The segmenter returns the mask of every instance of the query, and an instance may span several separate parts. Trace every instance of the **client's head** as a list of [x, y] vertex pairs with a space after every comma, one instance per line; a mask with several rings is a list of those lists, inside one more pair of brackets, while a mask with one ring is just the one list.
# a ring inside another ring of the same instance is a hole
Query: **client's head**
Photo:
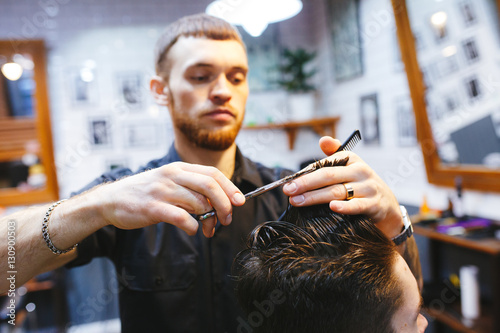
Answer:
[[282, 221], [267, 222], [255, 228], [248, 240], [247, 249], [239, 254], [236, 260], [235, 271], [237, 279], [237, 297], [249, 317], [240, 326], [240, 332], [384, 332], [424, 332], [427, 323], [419, 313], [421, 300], [416, 281], [402, 257], [398, 253], [393, 243], [364, 216], [351, 216], [334, 213], [326, 204], [308, 207], [289, 207]]

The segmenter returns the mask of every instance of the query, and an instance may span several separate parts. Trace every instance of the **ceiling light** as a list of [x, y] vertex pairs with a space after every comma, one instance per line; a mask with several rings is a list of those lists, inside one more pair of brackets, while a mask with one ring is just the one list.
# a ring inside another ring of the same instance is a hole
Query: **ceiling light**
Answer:
[[89, 68], [85, 67], [80, 70], [80, 77], [83, 82], [91, 83], [94, 79], [94, 76], [93, 71]]
[[6, 78], [12, 81], [16, 81], [17, 80], [22, 76], [23, 70], [22, 66], [18, 64], [13, 62], [8, 62], [10, 63], [6, 63], [1, 67], [1, 71]]
[[254, 37], [260, 36], [270, 23], [274, 23], [288, 19], [298, 14], [302, 9], [303, 5], [301, 0], [217, 0], [208, 5], [206, 9], [206, 13], [213, 16], [221, 18], [235, 25], [241, 25], [248, 33]]
[[434, 26], [438, 27], [442, 27], [446, 25], [447, 18], [447, 14], [443, 11], [439, 11], [441, 12], [437, 12], [431, 16], [431, 22]]

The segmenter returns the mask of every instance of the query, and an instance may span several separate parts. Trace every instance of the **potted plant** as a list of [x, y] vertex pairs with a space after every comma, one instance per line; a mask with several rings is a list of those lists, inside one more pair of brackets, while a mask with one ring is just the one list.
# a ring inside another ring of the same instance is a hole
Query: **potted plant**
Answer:
[[312, 118], [315, 110], [315, 86], [309, 81], [316, 74], [316, 69], [310, 67], [310, 63], [316, 58], [316, 52], [310, 52], [302, 48], [295, 49], [297, 50], [284, 49], [283, 54], [283, 60], [279, 68], [281, 74], [281, 78], [277, 83], [288, 92], [288, 107], [290, 118], [295, 121], [306, 120]]

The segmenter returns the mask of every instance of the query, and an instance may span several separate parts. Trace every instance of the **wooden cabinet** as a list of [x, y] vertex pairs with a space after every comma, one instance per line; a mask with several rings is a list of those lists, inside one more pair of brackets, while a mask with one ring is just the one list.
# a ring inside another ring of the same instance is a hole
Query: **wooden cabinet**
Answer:
[[[53, 151], [51, 125], [46, 78], [46, 49], [43, 40], [6, 40], [0, 42], [0, 66], [8, 62], [12, 62], [21, 57], [26, 77], [22, 76], [20, 80], [11, 82], [0, 73], [0, 119], [0, 206], [26, 205], [58, 200], [58, 186]], [[36, 160], [29, 164], [22, 157], [29, 153], [36, 156]], [[36, 179], [30, 183], [28, 174], [36, 174], [31, 180]], [[16, 105], [30, 106], [19, 109]]]
[[[414, 233], [429, 239], [429, 250], [431, 282], [440, 285], [432, 297], [426, 298], [426, 291], [424, 286], [425, 311], [436, 321], [436, 332], [444, 331], [449, 328], [457, 332], [464, 332], [493, 333], [500, 332], [500, 240], [492, 237], [475, 239], [471, 239], [459, 236], [453, 236], [437, 232], [434, 227], [429, 225], [425, 226], [414, 223]], [[457, 261], [462, 265], [479, 265], [481, 281], [482, 292], [481, 307], [481, 316], [476, 320], [469, 322], [461, 316], [460, 296], [458, 288], [454, 287], [449, 281], [439, 284], [446, 278], [442, 275], [445, 264], [453, 260]]]

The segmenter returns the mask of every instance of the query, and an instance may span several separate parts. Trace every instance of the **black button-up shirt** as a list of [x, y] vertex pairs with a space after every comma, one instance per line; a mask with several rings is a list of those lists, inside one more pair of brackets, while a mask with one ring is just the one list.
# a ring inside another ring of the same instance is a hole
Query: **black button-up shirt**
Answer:
[[[89, 262], [93, 257], [104, 256], [108, 257], [114, 262], [119, 282], [119, 301], [122, 332], [246, 332], [251, 327], [237, 303], [234, 293], [234, 282], [231, 276], [231, 268], [235, 255], [244, 248], [246, 238], [256, 225], [265, 221], [276, 220], [286, 208], [288, 199], [279, 188], [249, 200], [242, 207], [233, 207], [233, 223], [228, 226], [217, 225], [215, 235], [211, 238], [204, 237], [200, 227], [196, 236], [189, 236], [183, 231], [167, 223], [163, 223], [135, 230], [123, 230], [110, 226], [105, 227], [81, 242], [78, 248], [78, 257], [67, 266], [78, 266]], [[232, 181], [242, 192], [246, 193], [289, 174], [288, 170], [267, 168], [244, 157], [238, 149], [236, 156], [236, 166]], [[181, 160], [179, 156], [173, 146], [164, 158], [151, 161], [136, 173]], [[102, 183], [116, 180], [124, 176], [134, 174], [129, 169], [122, 169], [103, 175], [87, 186], [81, 192]]]

